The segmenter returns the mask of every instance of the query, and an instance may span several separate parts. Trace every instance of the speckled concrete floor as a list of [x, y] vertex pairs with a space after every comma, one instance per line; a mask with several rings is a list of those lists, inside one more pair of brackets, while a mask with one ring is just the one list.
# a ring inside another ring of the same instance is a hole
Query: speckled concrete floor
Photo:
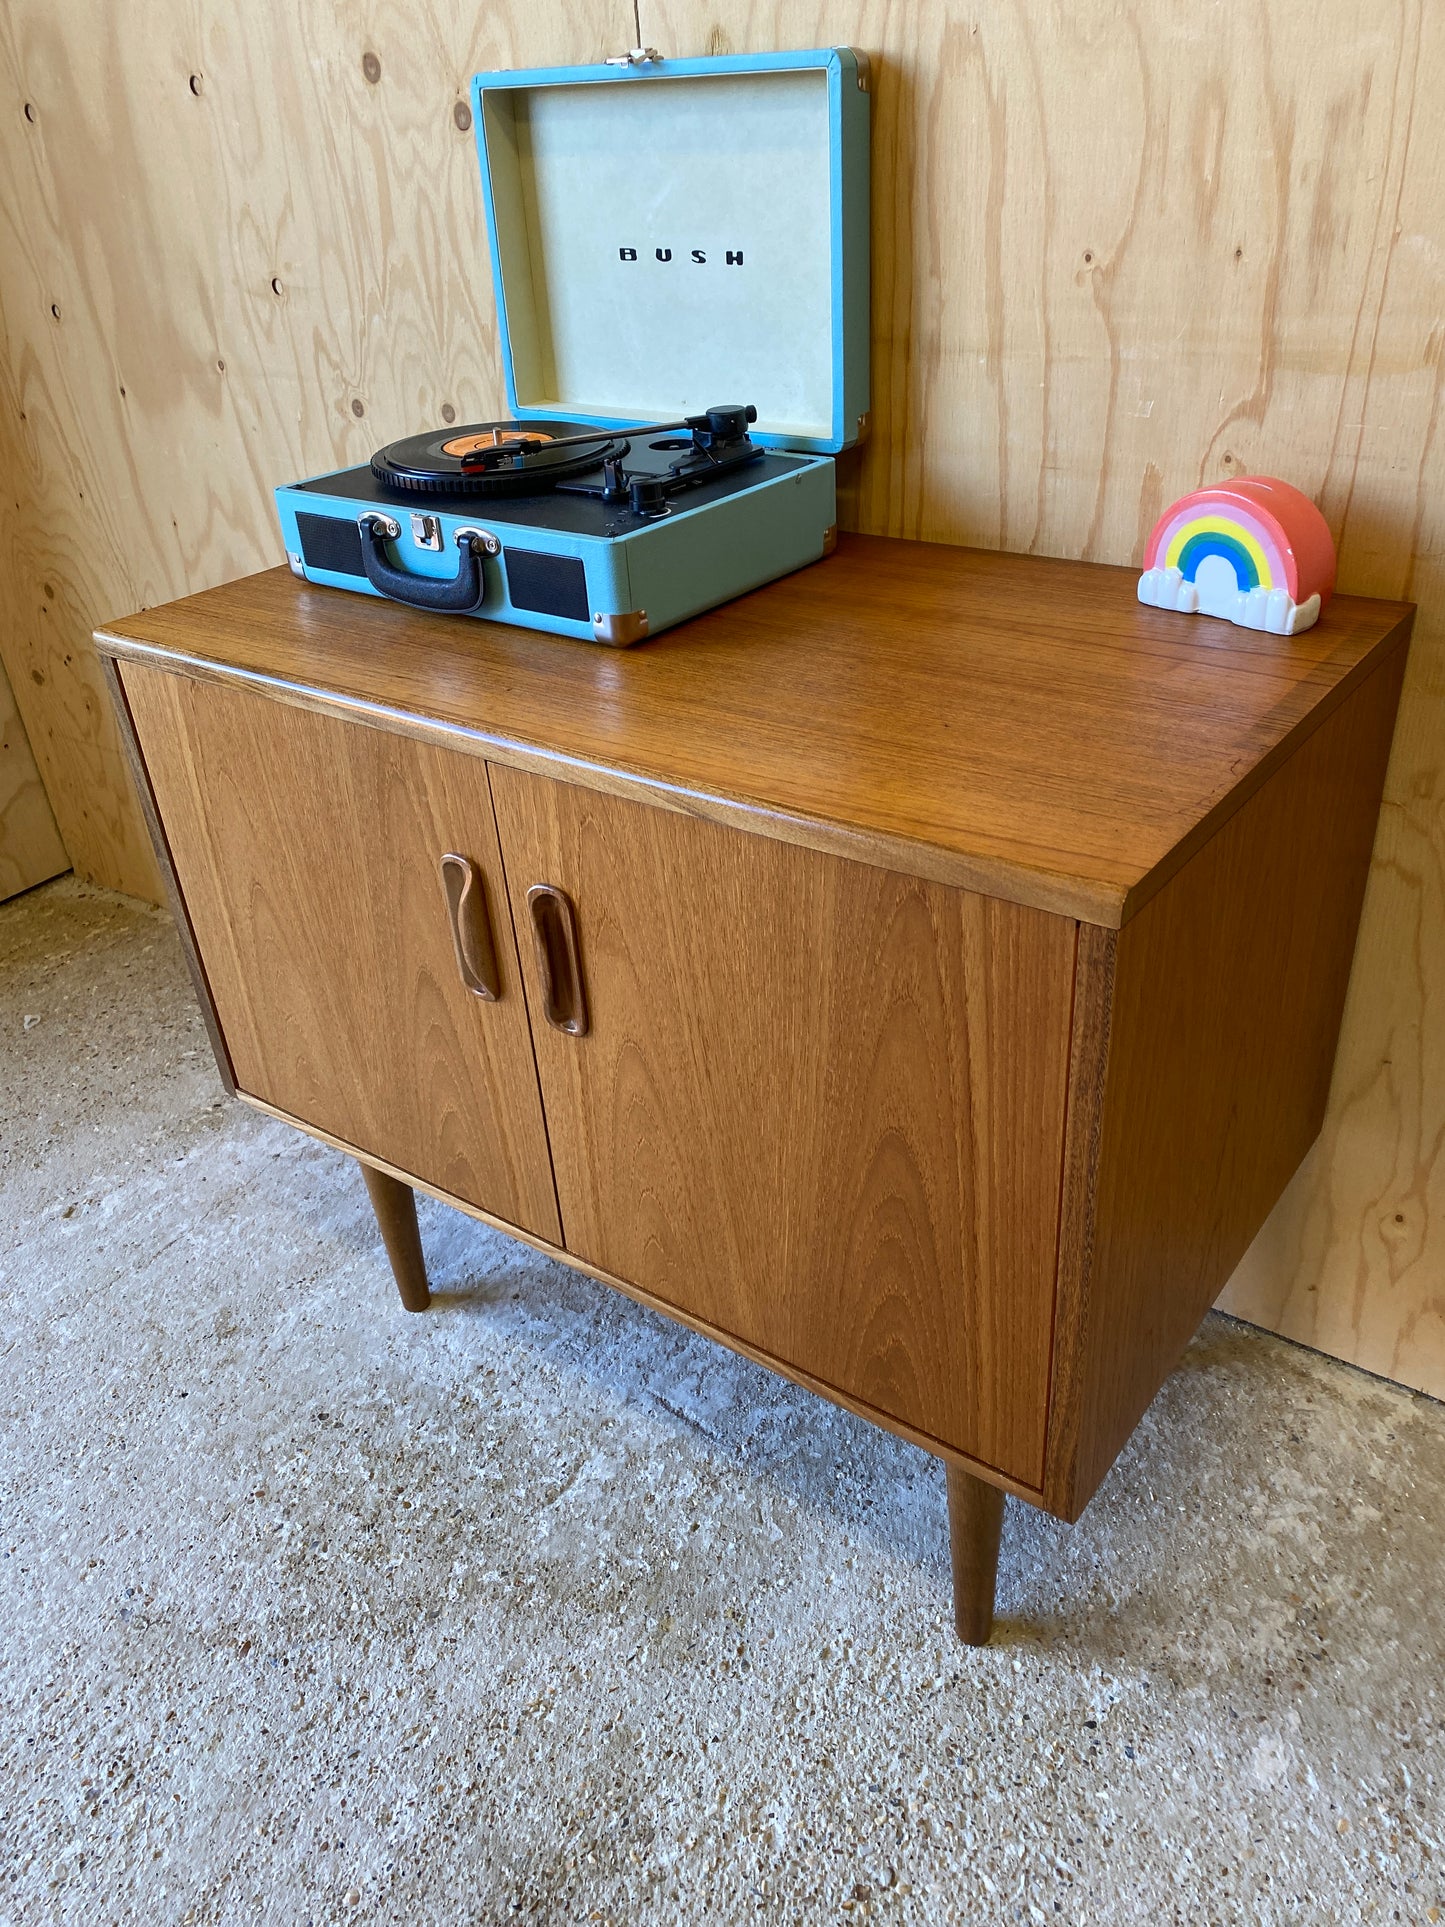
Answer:
[[353, 1167], [305, 1138], [222, 1101], [170, 925], [159, 915], [64, 880], [0, 908], [0, 1492], [0, 1922], [318, 1922], [1436, 1921], [1444, 1908], [1445, 1409], [1218, 1318], [1209, 1322], [1081, 1523], [1070, 1529], [1009, 1505], [996, 1646], [968, 1652], [950, 1634], [942, 1470], [925, 1456], [441, 1207], [423, 1211], [438, 1306], [424, 1319], [400, 1310]]

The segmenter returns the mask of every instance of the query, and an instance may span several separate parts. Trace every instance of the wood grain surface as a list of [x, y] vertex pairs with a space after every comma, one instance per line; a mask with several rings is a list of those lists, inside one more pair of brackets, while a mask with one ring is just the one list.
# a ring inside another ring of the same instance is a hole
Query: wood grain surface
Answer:
[[[817, 1379], [806, 1370], [769, 1358], [742, 1339], [662, 1300], [639, 1286], [591, 1264], [556, 1243], [529, 1232], [412, 1173], [372, 1156], [361, 1160], [432, 1197], [502, 1231], [566, 1265], [679, 1322], [809, 1390], [1005, 1490], [1037, 1504], [1043, 1497], [1038, 1486], [1013, 1478], [920, 1431], [901, 1420]], [[237, 1098], [260, 1113], [288, 1124], [336, 1150], [360, 1157], [357, 1147], [314, 1125], [242, 1091]]]
[[[1112, 941], [1115, 959], [1086, 957], [1076, 1001], [1075, 1087], [1070, 1123], [1085, 1145], [1066, 1151], [1060, 1304], [1046, 1487], [1049, 1509], [1074, 1518], [1097, 1486], [1313, 1141], [1324, 1117], [1404, 663], [1398, 649]], [[1108, 1022], [1090, 1003], [1109, 996]]]
[[[1165, 0], [1085, 0], [1065, 8], [948, 0], [640, 0], [642, 35], [669, 55], [853, 41], [874, 56], [874, 432], [843, 473], [843, 523], [872, 531], [1136, 564], [1153, 515], [1184, 489], [1240, 472], [1279, 472], [1319, 496], [1339, 543], [1343, 587], [1422, 604], [1333, 1094], [1322, 1141], [1245, 1263], [1228, 1304], [1371, 1367], [1445, 1395], [1445, 443], [1439, 431], [1445, 302], [1445, 156], [1432, 109], [1445, 93], [1445, 15], [1414, 0], [1273, 0], [1188, 14]], [[445, 0], [387, 14], [302, 0], [253, 0], [244, 13], [125, 0], [99, 10], [12, 0], [0, 23], [0, 360], [0, 645], [71, 854], [86, 874], [141, 892], [159, 889], [84, 645], [95, 620], [280, 561], [270, 485], [357, 459], [396, 433], [500, 410], [502, 394], [471, 144], [452, 117], [477, 67], [591, 59], [633, 43], [627, 0], [497, 0], [482, 10]]]
[[1075, 932], [1071, 921], [495, 765], [490, 772], [516, 925], [524, 928], [531, 885], [557, 885], [575, 907], [591, 1029], [577, 1039], [542, 1024], [536, 960], [523, 962], [567, 1249], [662, 1301], [1032, 1487], [1041, 1480]]
[[[480, 761], [372, 730], [361, 729], [243, 692], [127, 664], [124, 687], [239, 1088], [317, 1124], [357, 1147], [548, 1239], [558, 1234], [555, 1195], [485, 768]], [[502, 988], [498, 1002], [480, 1000], [460, 981], [439, 870], [440, 857], [452, 850], [471, 857], [485, 880]]]
[[1421, 604], [1329, 1111], [1321, 1139], [1222, 1301], [1229, 1310], [1445, 1397], [1445, 436], [1440, 433], [1445, 338], [1445, 147], [1434, 132], [1445, 85], [1445, 12], [1413, 0], [1273, 0], [1188, 14], [1165, 0], [1089, 0], [1063, 8], [946, 0], [640, 0], [643, 39], [671, 55], [853, 42], [873, 54], [873, 437], [843, 473], [842, 524], [866, 530], [1135, 564], [1156, 514], [1185, 490], [1241, 473], [1281, 474], [1319, 499], [1338, 542], [1342, 588]]
[[69, 862], [4, 670], [0, 666], [0, 901], [70, 868]]
[[1403, 606], [1339, 597], [1321, 624], [1297, 638], [1270, 637], [1200, 617], [1190, 624], [1137, 603], [1133, 572], [1054, 560], [853, 536], [828, 560], [718, 609], [643, 649], [617, 654], [482, 620], [449, 625], [405, 609], [306, 586], [279, 569], [116, 623], [103, 632], [107, 649], [138, 643], [250, 673], [298, 699], [467, 731], [496, 759], [569, 768], [614, 789], [649, 787], [676, 806], [767, 828], [806, 843], [1110, 925], [1136, 910], [1402, 634], [1410, 615]]

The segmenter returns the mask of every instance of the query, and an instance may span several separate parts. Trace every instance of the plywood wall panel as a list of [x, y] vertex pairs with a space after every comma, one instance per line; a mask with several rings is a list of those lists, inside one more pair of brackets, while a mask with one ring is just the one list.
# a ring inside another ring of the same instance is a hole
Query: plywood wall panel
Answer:
[[1445, 17], [1427, 8], [1418, 44], [1413, 116], [1368, 379], [1352, 402], [1359, 457], [1334, 477], [1342, 519], [1342, 573], [1349, 586], [1411, 596], [1420, 607], [1326, 1127], [1307, 1164], [1266, 1225], [1223, 1301], [1227, 1308], [1390, 1377], [1445, 1396], [1445, 441], [1442, 437], [1442, 352], [1445, 348], [1445, 158], [1436, 131], [1445, 94]]
[[633, 41], [632, 8], [622, 0], [471, 6], [448, 0], [407, 8], [257, 0], [243, 9], [122, 0], [101, 9], [16, 0], [0, 14], [0, 455], [6, 464], [0, 546], [0, 645], [69, 850], [80, 872], [145, 895], [159, 888], [86, 643], [95, 622], [280, 560], [271, 493], [274, 483], [366, 457], [377, 444], [455, 410], [459, 419], [498, 412], [502, 389], [466, 87], [478, 68], [599, 58]]
[[4, 671], [0, 667], [0, 901], [69, 869], [69, 863]]
[[874, 436], [855, 473], [854, 520], [869, 531], [1129, 561], [1167, 500], [1208, 478], [1257, 471], [1265, 454], [1340, 517], [1350, 498], [1416, 109], [1423, 95], [1421, 18], [1414, 4], [1327, 0], [1283, 0], [1186, 17], [1164, 0], [1091, 0], [1061, 8], [1008, 0], [898, 7], [881, 0], [642, 0], [643, 37], [667, 54], [852, 41], [874, 52]]
[[[1225, 1302], [1246, 1315], [1445, 1395], [1445, 540], [1440, 378], [1445, 332], [1445, 164], [1435, 133], [1445, 101], [1445, 17], [1419, 0], [1271, 0], [1190, 11], [1164, 1], [640, 0], [641, 35], [668, 55], [852, 42], [874, 54], [874, 411], [871, 443], [843, 465], [844, 521], [867, 530], [1130, 562], [1164, 502], [1198, 483], [1252, 470], [1280, 471], [1318, 495], [1339, 538], [1343, 586], [1422, 603], [1328, 1121], [1320, 1143], [1243, 1265]], [[634, 42], [631, 0], [504, 0], [482, 7], [256, 0], [246, 8], [10, 0], [0, 28], [0, 645], [71, 854], [85, 873], [146, 892], [156, 883], [83, 642], [93, 620], [279, 560], [270, 485], [357, 458], [403, 428], [498, 410], [503, 396], [470, 133], [452, 119], [476, 68], [597, 58]]]
[[642, 0], [643, 37], [667, 55], [851, 41], [874, 53], [874, 434], [848, 468], [844, 520], [868, 530], [1135, 563], [1158, 511], [1186, 489], [1236, 473], [1281, 472], [1317, 496], [1337, 533], [1344, 588], [1417, 599], [1421, 606], [1326, 1129], [1224, 1296], [1225, 1307], [1408, 1383], [1445, 1395], [1445, 468], [1439, 393], [1445, 325], [1445, 162], [1434, 132], [1445, 104], [1445, 19], [1413, 0], [1283, 0], [1189, 11], [1160, 0], [893, 5], [870, 0]]

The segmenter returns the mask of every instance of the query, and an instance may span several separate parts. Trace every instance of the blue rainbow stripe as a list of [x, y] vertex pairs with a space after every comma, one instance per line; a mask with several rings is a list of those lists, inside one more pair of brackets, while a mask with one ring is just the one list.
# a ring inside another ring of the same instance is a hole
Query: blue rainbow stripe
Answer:
[[1198, 567], [1205, 558], [1215, 556], [1225, 559], [1232, 565], [1240, 591], [1247, 591], [1259, 585], [1261, 579], [1255, 560], [1241, 541], [1234, 537], [1218, 531], [1201, 531], [1188, 536], [1179, 553], [1178, 564], [1183, 578], [1191, 582], [1196, 580]]

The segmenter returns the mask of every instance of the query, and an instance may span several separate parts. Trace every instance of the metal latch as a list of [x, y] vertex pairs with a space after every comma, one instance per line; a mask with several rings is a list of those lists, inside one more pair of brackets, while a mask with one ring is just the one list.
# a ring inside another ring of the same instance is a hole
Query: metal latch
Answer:
[[444, 533], [439, 515], [421, 512], [413, 512], [410, 517], [411, 531], [416, 548], [438, 553], [444, 548]]
[[607, 57], [604, 64], [620, 67], [642, 66], [662, 63], [663, 57], [657, 49], [649, 47], [638, 47], [619, 55]]

